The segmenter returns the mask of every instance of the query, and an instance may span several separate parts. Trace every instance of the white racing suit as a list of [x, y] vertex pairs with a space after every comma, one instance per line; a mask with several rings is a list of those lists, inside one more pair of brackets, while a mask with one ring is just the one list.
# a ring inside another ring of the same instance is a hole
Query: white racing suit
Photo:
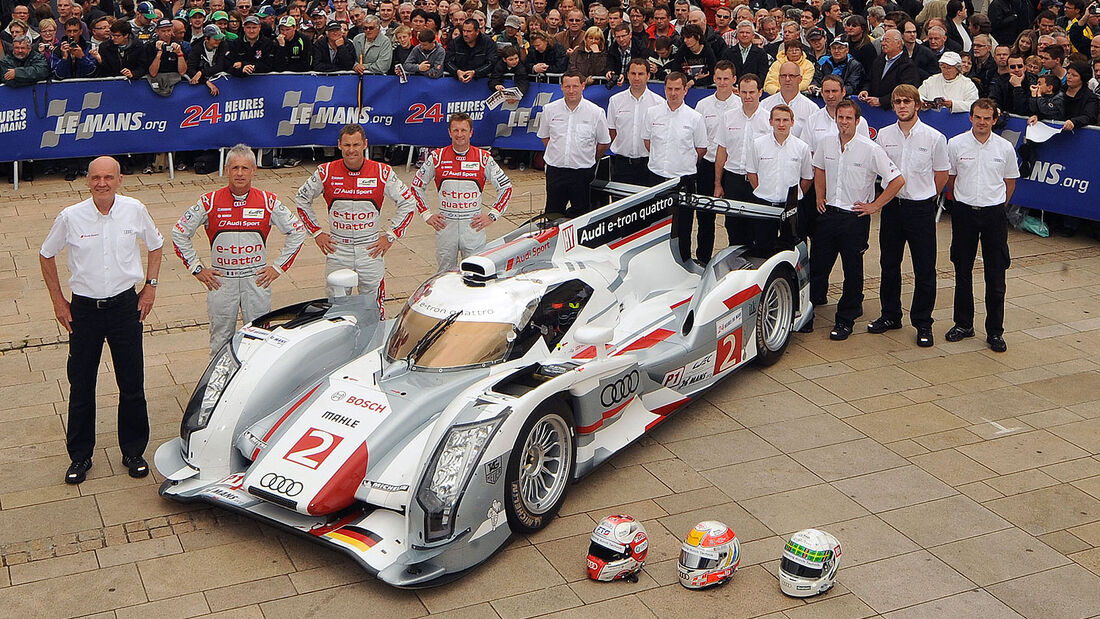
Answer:
[[275, 194], [252, 188], [244, 198], [234, 197], [227, 187], [204, 195], [182, 215], [175, 225], [171, 234], [175, 250], [189, 272], [196, 273], [202, 266], [191, 240], [199, 226], [204, 226], [211, 245], [211, 268], [221, 271], [220, 288], [208, 292], [207, 301], [210, 325], [210, 343], [213, 354], [232, 337], [239, 312], [246, 324], [271, 310], [271, 289], [258, 286], [255, 279], [266, 266], [266, 239], [273, 224], [288, 237], [282, 251], [271, 266], [281, 273], [290, 267], [306, 238], [305, 228], [297, 216], [277, 199]]
[[[384, 316], [384, 261], [382, 257], [372, 258], [368, 253], [368, 247], [379, 238], [379, 214], [384, 198], [388, 197], [397, 204], [397, 212], [390, 222], [391, 230], [385, 232], [392, 241], [402, 236], [412, 219], [415, 203], [413, 194], [398, 177], [389, 165], [367, 159], [358, 171], [349, 171], [341, 159], [319, 166], [300, 188], [294, 198], [298, 212], [308, 232], [315, 237], [323, 232], [311, 203], [322, 194], [328, 206], [331, 229], [330, 236], [337, 247], [335, 252], [327, 256], [325, 275], [342, 268], [353, 269], [358, 275], [359, 294], [372, 294], [377, 296], [379, 307]], [[334, 288], [326, 284], [327, 296], [334, 296]]]
[[412, 183], [412, 189], [416, 198], [418, 211], [427, 221], [432, 215], [424, 195], [425, 188], [434, 181], [440, 198], [440, 213], [446, 220], [446, 228], [437, 232], [437, 258], [439, 271], [447, 271], [456, 267], [460, 257], [465, 258], [480, 252], [486, 242], [485, 230], [477, 231], [471, 227], [472, 220], [481, 213], [483, 192], [487, 179], [496, 188], [497, 197], [488, 214], [495, 221], [505, 212], [512, 190], [510, 180], [486, 151], [472, 146], [464, 153], [458, 155], [451, 146], [432, 150], [428, 159], [417, 172]]

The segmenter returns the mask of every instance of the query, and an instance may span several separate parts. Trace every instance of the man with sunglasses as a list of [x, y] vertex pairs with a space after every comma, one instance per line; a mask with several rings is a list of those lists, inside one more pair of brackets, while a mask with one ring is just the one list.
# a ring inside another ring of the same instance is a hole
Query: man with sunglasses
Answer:
[[1026, 71], [1025, 59], [1022, 54], [1014, 53], [1009, 56], [1007, 64], [1008, 73], [998, 76], [990, 86], [990, 97], [996, 101], [1000, 109], [1010, 113], [1022, 115], [1031, 115], [1028, 105], [1031, 87], [1036, 83], [1036, 78]]

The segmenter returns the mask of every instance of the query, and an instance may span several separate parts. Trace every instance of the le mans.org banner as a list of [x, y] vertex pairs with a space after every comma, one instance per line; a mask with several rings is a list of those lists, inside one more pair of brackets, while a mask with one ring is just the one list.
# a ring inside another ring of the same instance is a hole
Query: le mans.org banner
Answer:
[[[533, 84], [520, 102], [489, 109], [484, 102], [490, 92], [484, 79], [466, 85], [449, 78], [412, 77], [405, 85], [392, 76], [273, 74], [240, 79], [218, 78], [219, 96], [213, 98], [205, 87], [179, 83], [170, 97], [156, 96], [144, 81], [108, 80], [75, 80], [17, 88], [0, 87], [0, 161], [98, 156], [102, 154], [200, 150], [228, 147], [241, 141], [254, 147], [288, 147], [310, 145], [335, 145], [339, 129], [347, 123], [363, 124], [370, 142], [375, 145], [404, 144], [439, 146], [447, 144], [446, 118], [454, 112], [467, 112], [474, 120], [474, 143], [507, 149], [542, 150], [542, 144], [536, 135], [542, 106], [561, 96], [558, 84]], [[1087, 163], [1100, 146], [1100, 131], [1091, 128], [1056, 136], [1038, 147], [1038, 158], [1029, 177], [1018, 182], [1013, 201], [1024, 206], [1100, 220], [1100, 208], [1093, 206], [1087, 191], [1100, 179], [1100, 167]], [[920, 118], [949, 137], [970, 129], [968, 115], [925, 111]], [[599, 84], [585, 89], [585, 97], [603, 109], [614, 92]], [[863, 106], [870, 127], [878, 128], [894, 122], [894, 114]], [[1002, 134], [1019, 147], [1025, 124], [1021, 118], [1010, 118]], [[691, 90], [686, 100], [692, 105], [712, 91]], [[660, 85], [649, 86], [660, 94]]]

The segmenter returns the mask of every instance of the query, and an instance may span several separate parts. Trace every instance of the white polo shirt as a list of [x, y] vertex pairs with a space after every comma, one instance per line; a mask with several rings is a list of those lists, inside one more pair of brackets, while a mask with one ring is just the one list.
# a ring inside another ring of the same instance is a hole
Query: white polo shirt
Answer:
[[548, 165], [560, 168], [582, 169], [594, 166], [597, 144], [609, 144], [611, 140], [604, 111], [593, 103], [582, 98], [575, 109], [570, 111], [563, 98], [555, 100], [543, 107], [537, 134], [538, 138], [549, 138], [544, 155], [544, 162]]
[[956, 176], [953, 193], [955, 200], [970, 206], [980, 207], [1002, 205], [1007, 201], [1005, 179], [1014, 179], [1020, 177], [1015, 150], [1011, 143], [993, 132], [983, 145], [974, 136], [973, 131], [968, 131], [952, 138], [947, 144], [949, 164], [949, 175]]
[[761, 106], [770, 118], [770, 111], [779, 104], [785, 104], [794, 111], [794, 124], [791, 131], [792, 136], [804, 138], [803, 132], [810, 118], [821, 108], [810, 99], [801, 93], [797, 94], [790, 102], [785, 101], [781, 92], [777, 92], [761, 101]]
[[948, 171], [950, 167], [947, 152], [947, 140], [943, 134], [918, 119], [906, 137], [896, 122], [879, 130], [876, 141], [898, 167], [905, 179], [905, 184], [897, 194], [898, 198], [908, 200], [925, 200], [935, 197], [938, 193], [935, 186], [935, 172]]
[[649, 157], [649, 153], [645, 148], [642, 136], [642, 126], [646, 110], [664, 102], [663, 98], [647, 88], [640, 98], [635, 98], [628, 89], [612, 96], [609, 100], [607, 112], [607, 123], [609, 128], [617, 132], [611, 144], [611, 150], [618, 155], [631, 158]]
[[698, 157], [697, 148], [707, 148], [706, 129], [701, 115], [685, 103], [680, 105], [674, 112], [666, 103], [647, 109], [643, 129], [643, 139], [650, 141], [650, 155], [648, 167], [651, 172], [666, 179], [696, 174]]
[[85, 297], [100, 299], [112, 297], [145, 280], [145, 274], [139, 250], [138, 238], [142, 240], [150, 251], [162, 248], [163, 239], [143, 204], [134, 198], [116, 195], [115, 201], [107, 215], [100, 214], [91, 198], [65, 208], [59, 213], [41, 247], [40, 254], [46, 258], [53, 258], [67, 248], [70, 273], [69, 286], [73, 293]]
[[699, 101], [694, 109], [702, 115], [707, 135], [708, 146], [704, 159], [712, 163], [715, 161], [715, 156], [718, 146], [718, 142], [721, 125], [725, 113], [732, 109], [741, 107], [741, 100], [736, 94], [732, 94], [725, 100], [718, 100], [716, 93]]
[[757, 174], [758, 184], [753, 194], [762, 200], [773, 203], [785, 202], [790, 186], [799, 186], [798, 195], [800, 200], [803, 196], [800, 184], [801, 179], [812, 180], [814, 176], [811, 152], [808, 145], [800, 139], [791, 135], [780, 145], [773, 134], [761, 136], [747, 143], [745, 151], [745, 163], [746, 173]]
[[[816, 152], [822, 140], [828, 136], [837, 136], [839, 132], [836, 122], [835, 117], [830, 115], [826, 107], [822, 107], [810, 117], [800, 138], [810, 146], [812, 152]], [[861, 116], [857, 125], [857, 134], [870, 138], [869, 126], [865, 118]]]
[[725, 171], [741, 175], [745, 174], [744, 159], [744, 148], [746, 142], [762, 135], [767, 135], [773, 131], [769, 123], [769, 112], [765, 111], [759, 105], [752, 117], [747, 117], [742, 106], [738, 106], [726, 112], [720, 127], [718, 143], [727, 150], [727, 160], [723, 167]]
[[826, 175], [826, 204], [846, 210], [852, 210], [856, 202], [869, 203], [875, 199], [874, 187], [876, 178], [881, 177], [885, 185], [902, 174], [880, 146], [866, 137], [856, 134], [842, 151], [839, 136], [826, 137], [813, 157], [813, 166], [824, 171]]

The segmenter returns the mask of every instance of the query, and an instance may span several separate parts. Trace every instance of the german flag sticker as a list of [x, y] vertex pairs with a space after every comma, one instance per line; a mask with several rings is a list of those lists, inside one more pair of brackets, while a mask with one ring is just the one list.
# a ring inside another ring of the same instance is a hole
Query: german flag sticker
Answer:
[[347, 546], [349, 546], [361, 552], [366, 552], [376, 544], [381, 541], [381, 537], [375, 533], [363, 528], [351, 525], [325, 533], [323, 536]]

